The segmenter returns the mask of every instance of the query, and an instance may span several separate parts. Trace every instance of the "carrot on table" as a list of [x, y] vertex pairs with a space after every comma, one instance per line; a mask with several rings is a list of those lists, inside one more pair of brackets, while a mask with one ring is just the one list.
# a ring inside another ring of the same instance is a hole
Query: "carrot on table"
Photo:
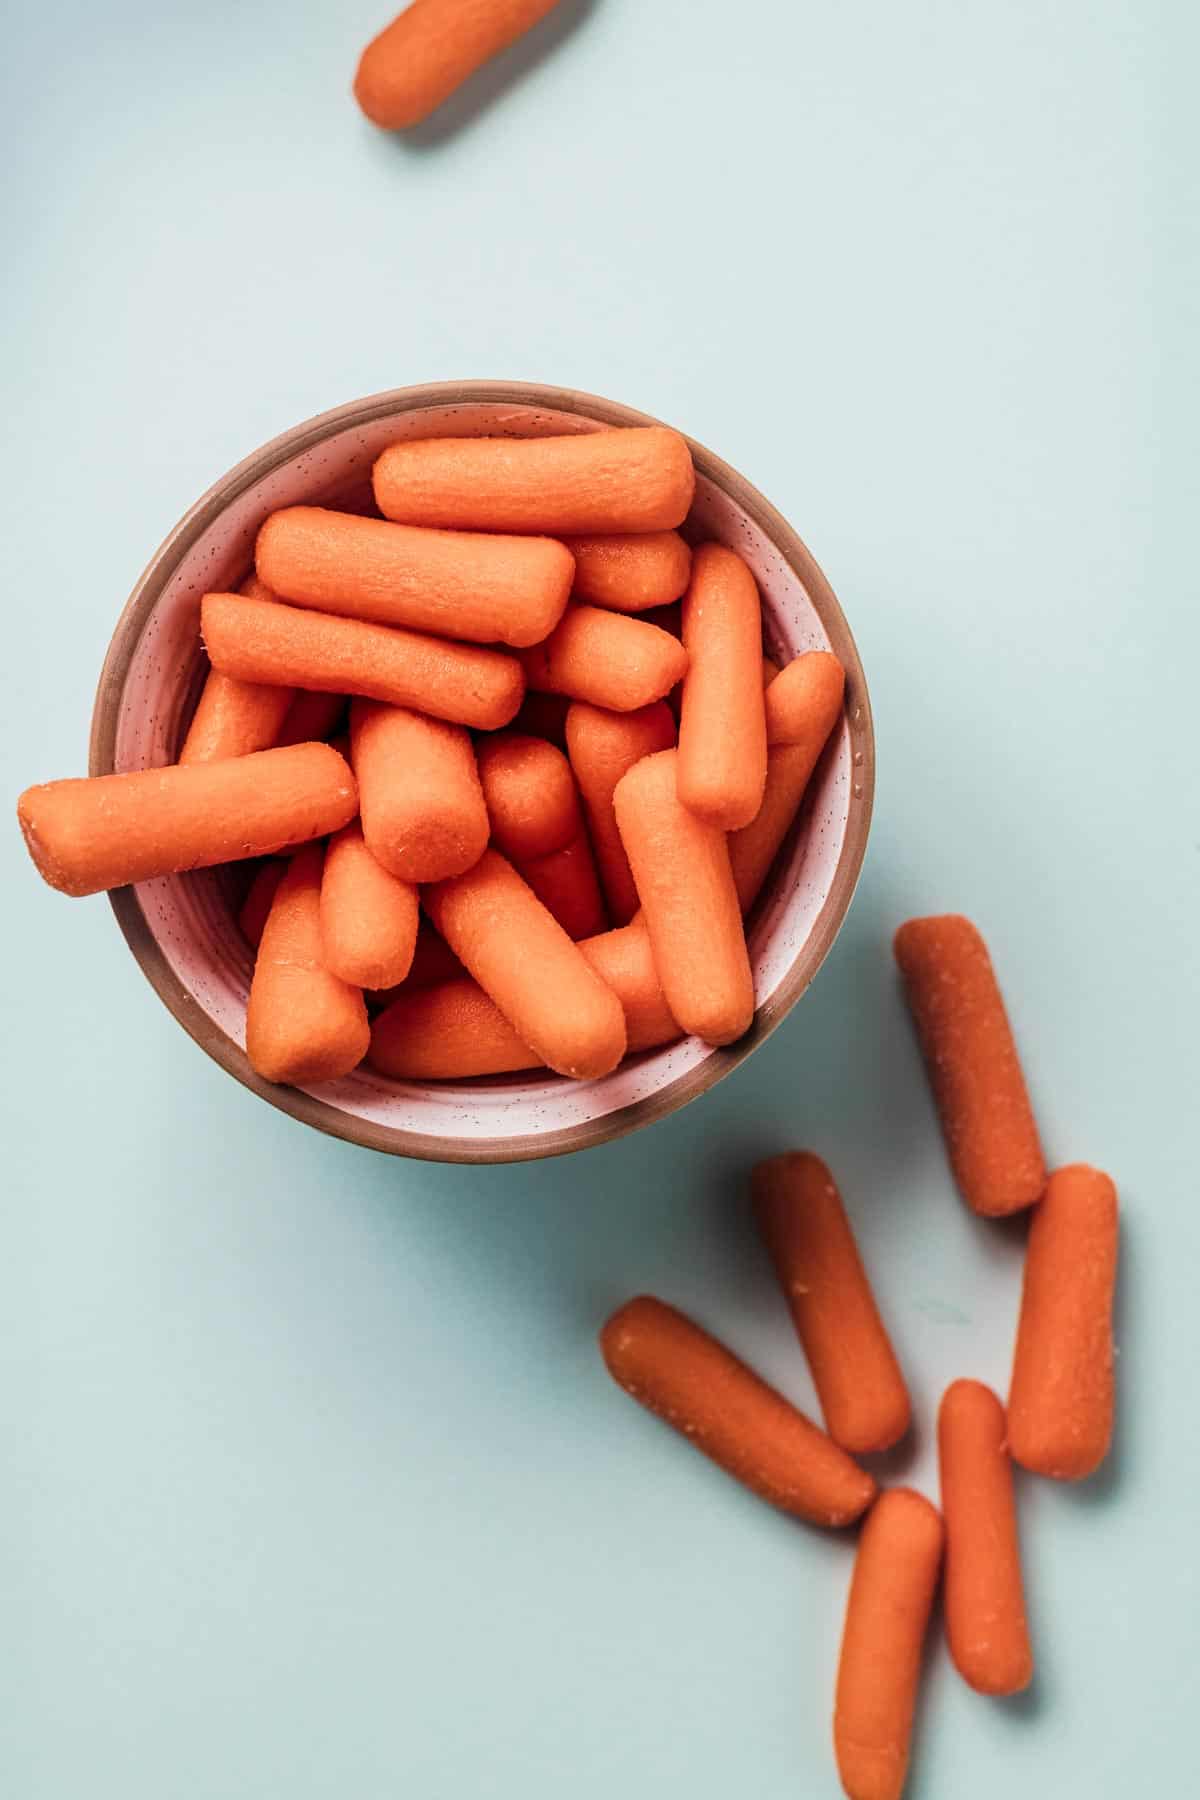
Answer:
[[833, 1732], [839, 1776], [849, 1800], [900, 1800], [907, 1771], [923, 1644], [935, 1595], [943, 1548], [943, 1524], [937, 1509], [912, 1489], [886, 1489], [868, 1515], [859, 1541], [847, 1605], [837, 1679]]
[[937, 1425], [942, 1509], [946, 1538], [943, 1610], [950, 1653], [959, 1673], [973, 1689], [991, 1695], [1012, 1695], [1028, 1685], [1034, 1669], [1025, 1612], [1012, 1470], [1007, 1447], [1005, 1409], [990, 1388], [974, 1380], [957, 1380], [944, 1392]]
[[766, 1501], [809, 1522], [834, 1527], [851, 1524], [875, 1496], [875, 1481], [818, 1428], [724, 1346], [677, 1309], [652, 1296], [638, 1296], [611, 1316], [600, 1333], [600, 1346], [609, 1372], [626, 1393], [685, 1435], [692, 1444]]
[[687, 441], [670, 428], [656, 426], [600, 430], [541, 438], [459, 437], [408, 440], [386, 448], [374, 464], [373, 483], [379, 510], [389, 519], [410, 524], [467, 530], [585, 536], [670, 530], [681, 524], [691, 506], [695, 477]]
[[[840, 715], [845, 677], [837, 659], [824, 652], [811, 652], [795, 661], [803, 666], [803, 681], [795, 677], [804, 694], [795, 694], [788, 710], [796, 732], [795, 741], [768, 748], [766, 783], [762, 803], [752, 822], [729, 836], [729, 852], [742, 913], [750, 911], [799, 809], [820, 755]], [[798, 724], [801, 718], [806, 722], [802, 733]], [[770, 706], [768, 685], [766, 705]]]
[[314, 843], [294, 856], [275, 896], [259, 948], [247, 1006], [246, 1049], [252, 1068], [267, 1081], [306, 1085], [339, 1078], [357, 1066], [368, 1049], [369, 1029], [362, 991], [338, 979], [324, 966], [320, 918], [320, 897], [323, 849]]
[[214, 593], [203, 596], [201, 615], [204, 640], [214, 667], [243, 679], [343, 694], [349, 693], [421, 710], [435, 717], [486, 730], [508, 724], [521, 702], [525, 682], [519, 661], [503, 652], [285, 605]]
[[285, 716], [277, 740], [278, 745], [314, 741], [328, 741], [342, 721], [347, 705], [347, 696], [338, 693], [298, 690]]
[[986, 944], [976, 927], [963, 916], [949, 915], [909, 920], [895, 932], [894, 950], [920, 1043], [951, 1166], [961, 1194], [973, 1211], [984, 1216], [1004, 1216], [1033, 1204], [1042, 1193], [1046, 1177], [1043, 1154], [1010, 1024]]
[[574, 559], [562, 543], [548, 538], [430, 530], [308, 506], [292, 506], [270, 515], [259, 531], [256, 547], [256, 570], [279, 598], [321, 611], [476, 642], [526, 646], [542, 640], [561, 619], [573, 581]]
[[754, 1014], [753, 981], [724, 832], [694, 816], [678, 799], [676, 779], [677, 751], [667, 750], [640, 760], [619, 781], [614, 798], [617, 821], [634, 878], [666, 1001], [683, 1029], [716, 1046], [732, 1042], [748, 1029]]
[[625, 1014], [628, 1052], [633, 1053], [668, 1044], [685, 1035], [663, 996], [645, 923], [639, 920], [625, 927], [606, 931], [580, 941], [579, 948], [595, 971], [618, 996]]
[[354, 82], [354, 95], [365, 116], [383, 129], [402, 130], [420, 123], [486, 62], [517, 40], [551, 11], [558, 0], [414, 0], [363, 50]]
[[583, 799], [593, 848], [610, 915], [618, 926], [627, 924], [638, 910], [639, 900], [616, 820], [613, 796], [618, 782], [632, 766], [646, 756], [671, 747], [675, 741], [675, 726], [666, 702], [658, 701], [630, 712], [617, 713], [580, 701], [571, 703], [566, 719], [566, 742], [571, 765]]
[[417, 887], [392, 875], [374, 856], [365, 842], [361, 821], [356, 819], [332, 836], [327, 849], [320, 892], [320, 918], [324, 965], [346, 983], [366, 989], [385, 989], [402, 981], [409, 971], [414, 954], [418, 921]]
[[461, 727], [400, 707], [356, 698], [351, 707], [352, 760], [359, 786], [363, 833], [369, 852], [394, 876], [411, 884], [435, 881], [462, 873], [478, 860], [488, 842], [489, 822], [470, 735]]
[[521, 660], [530, 688], [564, 694], [614, 711], [629, 712], [661, 698], [684, 676], [689, 658], [682, 644], [660, 628], [639, 619], [572, 602], [558, 626], [543, 643], [521, 652]]
[[276, 893], [287, 867], [285, 860], [272, 858], [264, 861], [255, 873], [239, 909], [237, 920], [239, 928], [252, 947], [257, 949]]
[[1088, 1165], [1076, 1164], [1054, 1171], [1033, 1214], [1027, 1247], [1022, 1297], [1008, 1404], [1008, 1441], [1013, 1459], [1032, 1472], [1064, 1480], [1081, 1480], [1094, 1472], [1108, 1452], [1113, 1428], [1114, 1398], [1112, 1308], [1117, 1266], [1119, 1229], [1117, 1193], [1110, 1177]]
[[690, 581], [682, 609], [683, 643], [689, 657], [682, 693], [677, 776], [680, 801], [700, 817], [728, 832], [750, 824], [761, 806], [766, 779], [767, 748], [762, 675], [762, 617], [758, 590], [752, 573], [741, 557], [718, 543], [704, 543], [694, 552]]
[[358, 811], [357, 789], [349, 767], [328, 745], [305, 744], [212, 762], [52, 782], [26, 790], [18, 801], [18, 817], [30, 853], [45, 881], [62, 892], [78, 896], [188, 870], [265, 855], [341, 828]]
[[639, 613], [676, 602], [687, 588], [692, 554], [690, 548], [675, 530], [567, 538], [567, 547], [575, 558], [574, 594], [577, 599], [624, 613]]
[[910, 1427], [911, 1407], [907, 1388], [872, 1292], [840, 1195], [825, 1163], [809, 1152], [783, 1153], [756, 1166], [751, 1176], [755, 1220], [773, 1262], [814, 1380], [827, 1429], [834, 1441], [853, 1454], [877, 1453], [894, 1445]]
[[468, 873], [430, 887], [422, 898], [434, 924], [459, 959], [496, 1003], [520, 1037], [544, 1062], [561, 1074], [592, 1080], [611, 1071], [626, 1052], [625, 1018], [618, 997], [598, 978], [585, 957], [513, 868], [498, 852], [488, 849]]

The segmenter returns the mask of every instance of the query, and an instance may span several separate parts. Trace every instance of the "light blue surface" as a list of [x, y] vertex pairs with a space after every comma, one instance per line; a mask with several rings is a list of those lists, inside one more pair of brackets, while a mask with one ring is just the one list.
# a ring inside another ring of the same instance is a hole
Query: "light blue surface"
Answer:
[[921, 1800], [1195, 1792], [1200, 1211], [1195, 1178], [1197, 950], [1196, 545], [1183, 505], [1195, 472], [1195, 8], [1133, 0], [802, 7], [600, 0], [495, 103], [419, 146], [373, 134], [345, 94], [358, 47], [383, 18], [367, 0], [175, 7], [47, 1], [9, 28], [4, 229], [5, 786], [82, 771], [93, 685], [120, 604], [152, 549], [199, 491], [259, 442], [319, 409], [392, 385], [470, 374], [573, 383], [660, 414], [723, 453], [787, 513], [824, 565], [858, 635], [878, 718], [880, 782], [872, 849], [851, 918], [815, 990], [768, 1046], [712, 1096], [649, 1133], [563, 1162], [479, 1173], [394, 1162], [323, 1140], [259, 1104], [191, 1046], [136, 971], [102, 899], [71, 904], [43, 890], [7, 828], [3, 1421], [0, 1789], [15, 1800], [383, 1800], [383, 1796], [824, 1800], [836, 1794], [827, 1718], [850, 1546], [771, 1515], [627, 1402], [603, 1375], [593, 1334], [609, 1307], [647, 1287], [692, 1309], [804, 1404], [812, 1394], [742, 1204], [746, 1166], [782, 1146], [816, 1147], [838, 1172], [917, 1398], [921, 1426], [908, 1475], [932, 1494], [931, 1419], [941, 1386], [964, 1373], [1005, 1385], [1020, 1260], [1015, 1235], [972, 1222], [954, 1196], [889, 962], [889, 933], [908, 914], [961, 908], [987, 931], [1006, 988], [1051, 1159], [1092, 1159], [1115, 1174], [1124, 1203], [1119, 1446], [1106, 1474], [1082, 1491], [1020, 1485], [1039, 1685], [1024, 1703], [980, 1701], [934, 1655], [911, 1792]]

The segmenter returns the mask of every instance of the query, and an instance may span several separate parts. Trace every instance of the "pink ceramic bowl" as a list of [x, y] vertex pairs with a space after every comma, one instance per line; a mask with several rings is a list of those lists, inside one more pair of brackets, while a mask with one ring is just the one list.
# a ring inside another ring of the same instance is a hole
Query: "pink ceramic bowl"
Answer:
[[[613, 1075], [587, 1084], [531, 1074], [438, 1085], [387, 1081], [364, 1067], [342, 1080], [304, 1091], [265, 1083], [249, 1066], [243, 1045], [252, 953], [237, 928], [229, 879], [216, 870], [148, 882], [111, 893], [116, 917], [141, 968], [181, 1025], [221, 1066], [270, 1104], [334, 1136], [395, 1154], [458, 1162], [499, 1162], [559, 1154], [615, 1138], [667, 1115], [703, 1093], [762, 1043], [813, 980], [842, 923], [862, 864], [873, 803], [874, 745], [867, 689], [855, 644], [833, 592], [798, 536], [744, 478], [694, 442], [697, 484], [688, 535], [721, 540], [748, 559], [764, 597], [767, 647], [780, 662], [814, 647], [832, 650], [847, 671], [845, 715], [817, 769], [800, 819], [782, 850], [751, 920], [749, 938], [759, 1004], [751, 1031], [735, 1046], [715, 1050], [694, 1039], [628, 1059]], [[586, 393], [527, 384], [477, 381], [407, 388], [354, 402], [294, 428], [248, 457], [214, 486], [175, 527], [136, 586], [117, 626], [99, 683], [89, 751], [93, 775], [173, 762], [203, 678], [197, 614], [203, 592], [235, 586], [250, 565], [255, 532], [270, 510], [300, 502], [354, 505], [369, 493], [369, 470], [381, 448], [401, 438], [437, 435], [544, 435], [659, 422]]]

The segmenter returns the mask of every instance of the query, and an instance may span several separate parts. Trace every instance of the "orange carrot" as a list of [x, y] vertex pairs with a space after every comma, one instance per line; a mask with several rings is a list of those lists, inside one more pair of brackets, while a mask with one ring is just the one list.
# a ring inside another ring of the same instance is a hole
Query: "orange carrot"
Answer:
[[630, 712], [616, 713], [579, 701], [571, 704], [566, 721], [566, 741], [571, 764], [586, 810], [589, 830], [610, 914], [619, 926], [627, 923], [639, 909], [637, 893], [616, 820], [613, 798], [616, 786], [628, 769], [645, 756], [673, 746], [676, 730], [666, 702], [658, 701]]
[[844, 673], [836, 658], [824, 651], [810, 651], [794, 658], [780, 669], [767, 658], [763, 658], [763, 683], [768, 742], [771, 746], [786, 744], [808, 744], [818, 755], [842, 701], [844, 689]]
[[875, 1494], [875, 1482], [810, 1421], [720, 1343], [678, 1310], [651, 1296], [638, 1296], [612, 1315], [599, 1335], [603, 1357], [613, 1378], [634, 1399], [683, 1433], [697, 1448], [766, 1501], [812, 1523], [835, 1527], [849, 1524], [861, 1514]]
[[724, 833], [694, 816], [677, 798], [676, 751], [667, 750], [645, 758], [628, 771], [616, 788], [614, 799], [617, 820], [641, 903], [664, 996], [683, 1029], [717, 1046], [734, 1041], [748, 1029], [754, 1014], [753, 982]]
[[638, 613], [676, 601], [687, 588], [692, 551], [677, 532], [669, 530], [639, 534], [568, 538], [567, 547], [575, 558], [574, 594], [577, 599], [624, 613]]
[[572, 555], [562, 544], [549, 538], [434, 531], [300, 505], [272, 514], [260, 529], [256, 547], [257, 571], [280, 598], [325, 612], [477, 642], [525, 646], [539, 642], [559, 623], [575, 575]]
[[752, 1180], [755, 1216], [785, 1295], [819, 1395], [826, 1428], [835, 1442], [854, 1454], [877, 1452], [894, 1445], [910, 1427], [911, 1407], [905, 1383], [870, 1287], [841, 1198], [825, 1163], [809, 1152], [782, 1154], [755, 1167]]
[[251, 571], [238, 586], [238, 592], [242, 595], [260, 600], [269, 601], [278, 600], [279, 596], [263, 582], [255, 572]]
[[489, 839], [488, 817], [469, 734], [461, 728], [402, 708], [356, 699], [351, 708], [352, 761], [359, 781], [363, 831], [368, 849], [388, 872], [407, 883], [424, 883], [462, 873], [478, 860]]
[[276, 893], [287, 867], [286, 861], [272, 858], [263, 862], [255, 873], [238, 913], [238, 925], [244, 936], [253, 948], [257, 949]]
[[373, 476], [376, 500], [385, 518], [416, 525], [482, 531], [582, 535], [650, 532], [678, 527], [693, 501], [694, 473], [686, 439], [667, 427], [644, 427], [525, 439], [467, 437], [411, 440], [388, 447], [376, 461]]
[[354, 82], [354, 95], [365, 116], [383, 129], [402, 130], [420, 123], [486, 62], [509, 46], [551, 11], [558, 0], [415, 0], [364, 49]]
[[519, 872], [540, 901], [573, 940], [588, 938], [605, 930], [607, 920], [591, 846], [582, 824], [570, 841], [558, 849], [519, 864]]
[[426, 918], [420, 916], [412, 963], [402, 982], [382, 989], [369, 990], [366, 997], [369, 1005], [380, 1011], [390, 1005], [401, 993], [412, 992], [451, 980], [465, 978], [463, 967]]
[[565, 747], [565, 722], [571, 702], [568, 696], [528, 690], [512, 723], [513, 729], [521, 734], [542, 738], [561, 749]]
[[[280, 729], [292, 703], [292, 694], [287, 688], [244, 682], [210, 669], [177, 761], [183, 763], [211, 761], [272, 747], [280, 741]], [[261, 585], [251, 575], [240, 584], [239, 593], [253, 596]]]
[[314, 843], [294, 856], [275, 896], [259, 948], [247, 1007], [246, 1046], [250, 1065], [266, 1080], [304, 1086], [347, 1075], [364, 1057], [369, 1043], [369, 1026], [361, 992], [329, 973], [322, 963], [320, 900], [323, 849]]
[[834, 1720], [835, 1754], [844, 1791], [853, 1800], [899, 1800], [905, 1783], [923, 1644], [935, 1595], [943, 1547], [943, 1523], [935, 1507], [911, 1489], [897, 1488], [883, 1492], [868, 1516], [861, 1535], [849, 1593], [838, 1672]]
[[626, 712], [641, 708], [664, 696], [687, 669], [687, 653], [679, 642], [659, 628], [640, 620], [594, 607], [572, 603], [555, 631], [541, 644], [523, 652], [521, 658], [530, 688], [561, 693], [615, 711]]
[[220, 761], [53, 782], [28, 789], [18, 801], [18, 817], [31, 856], [47, 883], [65, 893], [78, 896], [187, 870], [265, 855], [338, 829], [356, 814], [356, 785], [347, 764], [326, 745], [305, 744]]
[[1036, 1473], [1064, 1480], [1080, 1480], [1093, 1473], [1108, 1453], [1112, 1433], [1114, 1405], [1112, 1310], [1118, 1251], [1118, 1205], [1115, 1187], [1108, 1175], [1080, 1163], [1053, 1172], [1031, 1222], [1008, 1408], [1009, 1447], [1016, 1462]]
[[500, 853], [488, 849], [469, 873], [429, 888], [423, 900], [437, 930], [539, 1058], [559, 1073], [590, 1080], [608, 1073], [621, 1060], [626, 1048], [625, 1022], [619, 999], [596, 975], [580, 951]]
[[[749, 913], [798, 811], [821, 752], [840, 716], [844, 679], [840, 663], [825, 652], [812, 652], [796, 661], [805, 665], [807, 733], [795, 741], [768, 750], [766, 784], [762, 804], [753, 822], [729, 836], [729, 852], [742, 912]], [[798, 717], [801, 708], [796, 704], [792, 717]]]
[[416, 887], [392, 875], [372, 854], [365, 842], [361, 823], [356, 819], [331, 838], [327, 849], [320, 894], [322, 959], [327, 969], [349, 984], [372, 989], [386, 988], [401, 982], [409, 971], [414, 954], [418, 920], [418, 899]]
[[487, 805], [492, 838], [499, 850], [517, 865], [561, 848], [575, 836], [581, 825], [580, 805], [570, 766], [560, 750], [543, 740], [509, 730], [480, 740], [477, 751], [479, 778]]
[[761, 807], [766, 779], [767, 751], [762, 674], [762, 620], [758, 591], [751, 571], [740, 557], [720, 544], [706, 542], [694, 554], [689, 588], [682, 604], [683, 642], [689, 658], [683, 687], [677, 775], [680, 800], [698, 816], [728, 832], [749, 825]]
[[337, 693], [350, 693], [423, 710], [433, 716], [486, 730], [507, 724], [520, 704], [525, 684], [519, 662], [504, 653], [481, 647], [458, 644], [401, 629], [234, 596], [208, 593], [202, 601], [202, 630], [213, 666], [246, 680], [272, 682]]
[[328, 740], [342, 720], [347, 703], [345, 694], [302, 691], [297, 692], [284, 718], [277, 742], [281, 745], [300, 742]]
[[959, 915], [910, 920], [896, 931], [894, 949], [919, 1038], [951, 1165], [961, 1194], [976, 1214], [1004, 1216], [1034, 1203], [1043, 1191], [1046, 1175], [1040, 1142], [1009, 1021], [984, 940], [974, 925]]
[[625, 1013], [628, 1051], [633, 1053], [665, 1045], [684, 1035], [663, 995], [644, 922], [639, 921], [623, 928], [606, 931], [581, 941], [578, 946], [599, 977], [618, 995]]
[[1027, 1687], [1034, 1670], [1025, 1613], [1011, 1464], [1007, 1452], [1005, 1411], [993, 1391], [977, 1381], [957, 1380], [945, 1391], [937, 1418], [942, 1507], [946, 1533], [946, 1563], [943, 1611], [951, 1657], [964, 1680], [975, 1690], [992, 1695], [1009, 1695]]

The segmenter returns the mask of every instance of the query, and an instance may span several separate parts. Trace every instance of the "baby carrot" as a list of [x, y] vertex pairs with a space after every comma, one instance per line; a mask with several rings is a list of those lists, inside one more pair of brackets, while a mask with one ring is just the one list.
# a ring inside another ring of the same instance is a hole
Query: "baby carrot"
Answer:
[[479, 778], [487, 806], [492, 838], [499, 850], [518, 865], [558, 849], [571, 840], [580, 829], [581, 813], [573, 773], [563, 752], [542, 739], [507, 730], [480, 740], [477, 751]]
[[540, 438], [449, 438], [409, 440], [386, 448], [374, 465], [373, 479], [377, 504], [386, 518], [410, 524], [475, 531], [584, 535], [648, 532], [676, 528], [688, 513], [694, 489], [694, 472], [686, 439], [671, 429], [657, 426], [607, 430]]
[[223, 594], [207, 594], [202, 601], [202, 632], [213, 666], [246, 680], [283, 684], [341, 694], [350, 693], [419, 709], [433, 716], [486, 730], [506, 725], [520, 706], [525, 680], [515, 658], [485, 647], [459, 644], [402, 629]]
[[867, 1517], [860, 1539], [849, 1592], [838, 1672], [834, 1719], [835, 1754], [844, 1791], [853, 1800], [898, 1800], [905, 1784], [923, 1643], [934, 1599], [943, 1548], [943, 1523], [936, 1509], [918, 1493], [904, 1487], [884, 1491]]
[[725, 831], [739, 829], [752, 822], [762, 803], [766, 778], [767, 748], [762, 675], [762, 617], [757, 585], [744, 560], [720, 544], [706, 542], [694, 553], [689, 587], [682, 603], [683, 643], [689, 659], [683, 685], [677, 775], [680, 801], [698, 816]]
[[392, 875], [372, 854], [365, 842], [361, 822], [355, 819], [329, 840], [320, 892], [322, 959], [326, 968], [348, 984], [371, 989], [387, 988], [402, 981], [412, 965], [418, 922], [418, 899], [416, 887]]
[[977, 1381], [957, 1380], [945, 1391], [938, 1414], [938, 1435], [942, 1507], [946, 1536], [946, 1560], [943, 1608], [949, 1649], [958, 1671], [973, 1689], [991, 1695], [1010, 1695], [1029, 1685], [1033, 1667], [1024, 1604], [1012, 1471], [1007, 1449], [1005, 1411], [993, 1391]]
[[292, 703], [292, 691], [284, 687], [274, 687], [242, 681], [210, 669], [178, 758], [180, 764], [202, 763], [252, 753], [275, 745], [284, 719]]
[[304, 744], [220, 761], [53, 782], [28, 789], [18, 801], [18, 817], [30, 853], [45, 881], [62, 892], [78, 896], [188, 870], [265, 855], [341, 828], [357, 812], [357, 790], [349, 766], [328, 745]]
[[582, 940], [578, 946], [599, 977], [618, 995], [625, 1014], [628, 1052], [632, 1053], [664, 1045], [684, 1036], [681, 1028], [670, 1010], [663, 995], [644, 922], [638, 921], [623, 928], [607, 931]]
[[521, 1038], [551, 1069], [581, 1079], [593, 1079], [612, 1071], [626, 1051], [625, 1019], [617, 996], [598, 978], [584, 956], [513, 868], [498, 852], [488, 849], [468, 873], [429, 888], [423, 898], [433, 923], [465, 966], [495, 1002]]
[[961, 1194], [975, 1213], [986, 1216], [1006, 1215], [1033, 1204], [1043, 1191], [1046, 1175], [1040, 1142], [1006, 1010], [984, 940], [974, 925], [959, 915], [913, 919], [898, 929], [893, 945], [921, 1046], [951, 1165]]
[[251, 946], [257, 949], [277, 890], [287, 867], [286, 861], [272, 858], [264, 861], [255, 873], [238, 913], [238, 926]]
[[359, 783], [363, 833], [369, 851], [394, 876], [410, 884], [434, 881], [462, 873], [478, 860], [489, 839], [488, 817], [469, 734], [463, 729], [403, 708], [357, 699], [351, 707], [352, 760]]
[[307, 506], [295, 506], [273, 513], [261, 527], [256, 544], [257, 572], [280, 598], [321, 611], [478, 642], [526, 646], [542, 640], [560, 620], [572, 585], [575, 561], [562, 543], [542, 537], [434, 531]]
[[619, 781], [614, 798], [616, 817], [637, 888], [665, 998], [683, 1029], [716, 1046], [734, 1041], [748, 1029], [754, 1014], [753, 981], [724, 833], [694, 816], [679, 800], [676, 788], [676, 752], [669, 750], [642, 759]]
[[616, 820], [613, 797], [617, 784], [628, 770], [645, 756], [671, 747], [675, 741], [675, 725], [665, 701], [657, 701], [631, 712], [616, 713], [579, 701], [571, 703], [566, 720], [566, 740], [571, 766], [582, 795], [596, 861], [612, 918], [619, 926], [627, 923], [639, 909], [637, 893]]
[[1036, 1473], [1064, 1480], [1080, 1480], [1094, 1472], [1109, 1451], [1114, 1407], [1113, 1350], [1111, 1317], [1118, 1253], [1118, 1205], [1115, 1187], [1108, 1175], [1081, 1163], [1055, 1170], [1032, 1217], [1008, 1406], [1009, 1447], [1016, 1462]]
[[835, 1527], [848, 1525], [862, 1513], [875, 1494], [875, 1481], [810, 1421], [720, 1343], [678, 1310], [652, 1296], [639, 1296], [615, 1312], [602, 1329], [599, 1341], [607, 1368], [619, 1385], [641, 1404], [680, 1431], [700, 1450], [766, 1501], [808, 1522]]
[[518, 864], [519, 872], [540, 901], [573, 940], [588, 938], [605, 930], [607, 920], [591, 846], [581, 824], [570, 841], [556, 850]]
[[251, 1066], [267, 1081], [304, 1085], [338, 1079], [361, 1062], [369, 1043], [369, 1028], [362, 992], [335, 977], [323, 966], [320, 921], [320, 895], [323, 849], [316, 844], [305, 847], [293, 858], [275, 896], [259, 948], [247, 1007], [246, 1048]]
[[752, 1174], [755, 1217], [785, 1295], [819, 1395], [826, 1428], [835, 1442], [855, 1455], [888, 1449], [906, 1433], [912, 1416], [908, 1392], [879, 1311], [837, 1188], [825, 1164], [809, 1152], [783, 1154], [758, 1165]]
[[683, 675], [687, 667], [687, 652], [671, 635], [644, 621], [590, 606], [571, 604], [556, 630], [541, 644], [523, 652], [521, 658], [530, 688], [561, 693], [614, 711], [629, 712], [663, 697]]
[[415, 0], [364, 49], [354, 82], [354, 95], [365, 116], [383, 129], [400, 130], [419, 124], [486, 62], [513, 43], [553, 9], [558, 0]]
[[843, 671], [835, 658], [823, 652], [813, 652], [795, 660], [803, 669], [803, 680], [792, 678], [805, 689], [803, 707], [795, 694], [789, 712], [794, 721], [802, 717], [807, 721], [804, 733], [798, 733], [795, 741], [768, 749], [767, 776], [762, 804], [752, 822], [729, 837], [729, 852], [742, 912], [749, 913], [798, 811], [821, 752], [840, 716], [844, 682]]
[[576, 599], [624, 613], [638, 613], [677, 601], [688, 585], [692, 551], [678, 533], [670, 530], [637, 534], [568, 538], [567, 547], [575, 558], [574, 594]]
[[385, 988], [367, 991], [367, 1002], [378, 1012], [386, 1008], [401, 994], [465, 977], [462, 965], [423, 915], [419, 920], [412, 963], [402, 982]]
[[827, 651], [811, 651], [795, 657], [780, 669], [767, 658], [763, 659], [764, 704], [769, 745], [808, 744], [819, 755], [843, 698], [844, 676], [840, 663]]

